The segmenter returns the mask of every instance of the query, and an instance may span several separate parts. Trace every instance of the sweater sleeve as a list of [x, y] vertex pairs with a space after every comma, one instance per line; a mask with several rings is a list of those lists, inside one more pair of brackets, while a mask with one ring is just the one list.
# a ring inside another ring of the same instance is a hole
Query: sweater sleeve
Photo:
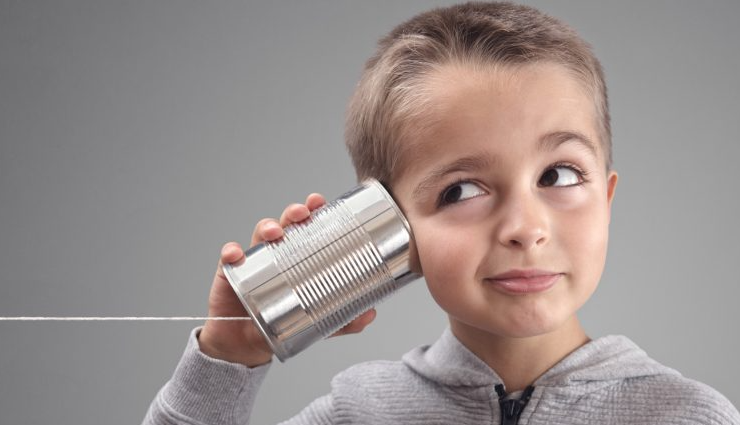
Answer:
[[197, 337], [201, 328], [196, 328], [191, 333], [184, 353], [172, 377], [159, 392], [151, 404], [142, 425], [173, 425], [177, 424], [220, 425], [248, 424], [249, 419], [258, 390], [269, 368], [269, 364], [253, 368], [208, 357], [200, 351]]

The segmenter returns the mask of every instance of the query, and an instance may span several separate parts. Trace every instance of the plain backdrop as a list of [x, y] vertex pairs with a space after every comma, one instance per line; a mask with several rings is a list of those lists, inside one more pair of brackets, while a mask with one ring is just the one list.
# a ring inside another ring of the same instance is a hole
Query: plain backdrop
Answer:
[[[378, 38], [398, 23], [442, 1], [275, 1], [0, 1], [0, 316], [56, 316], [203, 315], [221, 245], [233, 239], [248, 244], [254, 223], [317, 190], [332, 199], [352, 187], [356, 180], [342, 141], [345, 105]], [[656, 359], [712, 386], [740, 405], [738, 324], [740, 212], [738, 177], [740, 103], [739, 2], [653, 1], [596, 1], [527, 2], [571, 24], [593, 45], [606, 70], [613, 118], [615, 167], [621, 173], [612, 216], [609, 259], [599, 289], [580, 314], [591, 337], [625, 333]], [[0, 322], [0, 424], [130, 424], [140, 422], [152, 398], [173, 372], [194, 323], [34, 323]], [[417, 281], [378, 308], [378, 319], [364, 334], [321, 342], [285, 364], [275, 363], [258, 398], [253, 424], [273, 423], [291, 416], [328, 389], [331, 376], [352, 364], [369, 359], [397, 359], [414, 346], [434, 341], [444, 329], [447, 320], [428, 295], [423, 281]]]

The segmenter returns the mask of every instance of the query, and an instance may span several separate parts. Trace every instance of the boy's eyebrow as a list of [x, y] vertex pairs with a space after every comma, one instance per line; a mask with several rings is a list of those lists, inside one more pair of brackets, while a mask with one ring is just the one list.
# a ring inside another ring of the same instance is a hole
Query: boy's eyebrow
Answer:
[[592, 140], [585, 135], [576, 131], [558, 131], [556, 132], [549, 133], [540, 138], [539, 145], [539, 150], [554, 150], [563, 143], [572, 141], [579, 143], [588, 149], [591, 154], [596, 158], [598, 158], [596, 146]]
[[422, 197], [428, 190], [435, 187], [436, 183], [446, 175], [458, 171], [474, 171], [491, 167], [494, 161], [489, 155], [483, 154], [474, 154], [457, 159], [450, 163], [437, 167], [428, 174], [413, 191], [412, 196], [415, 199]]
[[[483, 153], [466, 156], [458, 159], [448, 164], [444, 164], [436, 168], [429, 173], [412, 192], [412, 199], [420, 199], [427, 191], [435, 187], [436, 183], [448, 174], [459, 171], [474, 171], [491, 167], [495, 161], [495, 158]], [[540, 138], [538, 145], [538, 150], [547, 150], [552, 151], [562, 144], [568, 142], [576, 142], [587, 148], [594, 157], [598, 157], [596, 147], [591, 139], [581, 133], [574, 131], [557, 131], [545, 135]]]

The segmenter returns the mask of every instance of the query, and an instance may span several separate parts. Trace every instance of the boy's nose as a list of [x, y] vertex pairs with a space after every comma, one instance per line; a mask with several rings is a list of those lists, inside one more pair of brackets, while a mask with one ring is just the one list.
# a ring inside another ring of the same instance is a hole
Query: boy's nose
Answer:
[[532, 197], [521, 196], [514, 199], [510, 199], [503, 205], [501, 205], [501, 219], [498, 223], [496, 235], [499, 243], [505, 246], [519, 249], [528, 250], [538, 246], [544, 245], [549, 239], [549, 229], [547, 216], [543, 206], [538, 204], [537, 200]]

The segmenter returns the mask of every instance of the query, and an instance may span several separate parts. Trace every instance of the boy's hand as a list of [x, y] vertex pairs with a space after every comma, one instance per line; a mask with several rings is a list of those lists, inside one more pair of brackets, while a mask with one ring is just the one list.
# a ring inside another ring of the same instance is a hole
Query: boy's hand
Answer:
[[[272, 353], [266, 341], [252, 321], [226, 321], [208, 320], [199, 335], [199, 343], [201, 351], [211, 357], [231, 362], [240, 363], [252, 367], [267, 363], [271, 360]], [[230, 242], [223, 246], [209, 297], [209, 317], [240, 317], [248, 314], [231, 287], [222, 270], [222, 265], [239, 261], [245, 255], [242, 248], [237, 242]], [[255, 226], [250, 247], [265, 241], [273, 241], [283, 237], [283, 228], [293, 223], [301, 222], [310, 216], [310, 212], [325, 204], [325, 198], [318, 194], [310, 194], [304, 204], [292, 204], [283, 211], [279, 221], [272, 219], [263, 219]], [[334, 335], [338, 335], [361, 332], [375, 317], [375, 310], [371, 309], [347, 325]]]

